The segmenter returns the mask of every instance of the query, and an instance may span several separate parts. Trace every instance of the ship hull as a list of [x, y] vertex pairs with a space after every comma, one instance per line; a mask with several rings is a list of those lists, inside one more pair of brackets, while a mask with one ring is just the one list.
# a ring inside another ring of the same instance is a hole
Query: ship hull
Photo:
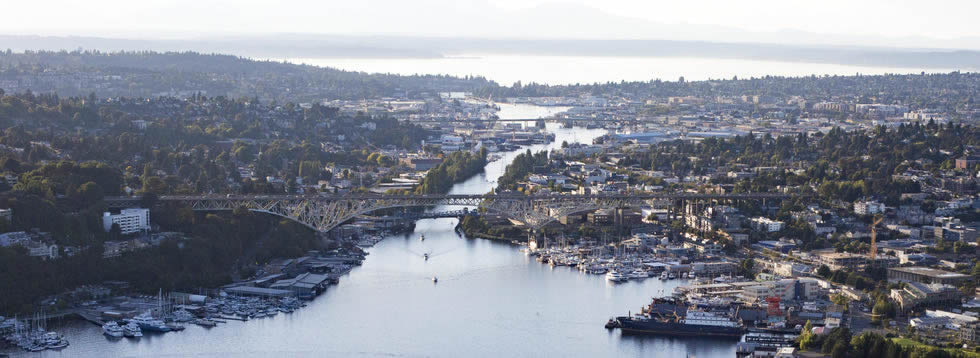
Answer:
[[641, 335], [673, 336], [678, 337], [712, 337], [738, 339], [744, 334], [744, 330], [737, 327], [707, 326], [701, 325], [693, 325], [671, 322], [645, 321], [641, 321], [630, 319], [619, 319], [619, 327], [624, 334]]

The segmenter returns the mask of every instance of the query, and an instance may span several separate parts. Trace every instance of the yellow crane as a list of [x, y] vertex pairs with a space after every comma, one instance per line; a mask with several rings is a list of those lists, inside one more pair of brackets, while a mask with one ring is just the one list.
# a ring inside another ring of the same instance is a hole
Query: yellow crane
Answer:
[[884, 218], [876, 216], [871, 226], [871, 243], [869, 255], [871, 265], [875, 265], [876, 253], [877, 249], [876, 240], [876, 228], [878, 224], [880, 224], [883, 219]]

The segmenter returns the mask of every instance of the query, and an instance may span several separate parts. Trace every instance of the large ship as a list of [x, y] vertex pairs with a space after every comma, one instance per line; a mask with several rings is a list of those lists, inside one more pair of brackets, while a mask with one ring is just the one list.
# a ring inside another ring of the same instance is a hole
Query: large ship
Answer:
[[678, 336], [716, 337], [739, 339], [745, 331], [742, 325], [725, 312], [704, 311], [693, 308], [684, 309], [684, 305], [673, 302], [655, 302], [644, 308], [643, 313], [633, 316], [623, 316], [612, 319], [607, 323], [606, 328], [620, 328], [624, 334]]

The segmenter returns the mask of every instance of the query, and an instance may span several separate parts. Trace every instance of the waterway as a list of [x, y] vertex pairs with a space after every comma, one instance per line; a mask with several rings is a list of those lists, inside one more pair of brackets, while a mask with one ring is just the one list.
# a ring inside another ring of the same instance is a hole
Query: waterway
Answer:
[[[139, 340], [108, 341], [99, 328], [87, 322], [72, 322], [56, 330], [68, 337], [71, 346], [61, 351], [22, 354], [26, 356], [63, 357], [195, 356], [284, 357], [591, 357], [628, 356], [727, 358], [734, 356], [734, 343], [711, 340], [621, 336], [618, 331], [607, 331], [602, 326], [610, 316], [626, 314], [629, 309], [637, 310], [652, 297], [671, 290], [683, 281], [661, 281], [655, 278], [618, 284], [609, 283], [600, 275], [587, 275], [566, 267], [551, 268], [522, 254], [516, 246], [507, 243], [460, 237], [453, 231], [458, 219], [428, 219], [419, 221], [411, 234], [387, 238], [370, 249], [366, 261], [308, 305], [295, 313], [244, 322], [232, 321], [211, 329], [190, 325], [185, 331], [145, 336]], [[451, 194], [485, 193], [494, 186], [506, 167], [520, 151], [509, 152], [487, 166], [485, 172], [452, 187]], [[605, 131], [601, 129], [563, 128], [550, 123], [547, 129], [557, 134], [555, 143], [528, 147], [533, 151], [556, 148], [564, 141], [589, 143]], [[524, 118], [547, 115], [564, 109], [502, 104], [501, 118]], [[423, 260], [422, 253], [430, 253], [430, 260]]]

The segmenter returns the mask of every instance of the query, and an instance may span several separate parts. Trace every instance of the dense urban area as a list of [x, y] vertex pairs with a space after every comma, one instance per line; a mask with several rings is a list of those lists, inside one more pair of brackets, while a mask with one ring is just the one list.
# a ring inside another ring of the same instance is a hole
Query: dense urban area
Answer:
[[[364, 250], [391, 234], [409, 231], [422, 208], [387, 208], [358, 215], [329, 230], [312, 230], [308, 222], [243, 206], [224, 211], [205, 211], [172, 197], [250, 198], [433, 197], [478, 174], [504, 152], [521, 150], [489, 193], [500, 197], [577, 198], [595, 205], [533, 208], [544, 220], [530, 226], [505, 212], [471, 208], [460, 214], [457, 230], [468, 239], [510, 242], [542, 264], [570, 267], [613, 283], [634, 280], [686, 280], [673, 291], [609, 314], [629, 314], [594, 324], [632, 334], [735, 337], [739, 357], [787, 356], [870, 357], [978, 357], [980, 304], [978, 238], [980, 227], [980, 73], [745, 78], [607, 83], [552, 86], [532, 83], [503, 85], [478, 77], [378, 75], [220, 55], [189, 53], [11, 52], [0, 52], [0, 316], [0, 347], [34, 350], [57, 349], [70, 344], [43, 324], [51, 317], [77, 316], [102, 326], [108, 336], [118, 337], [259, 318], [298, 310], [366, 259]], [[545, 127], [605, 129], [592, 143], [561, 143], [552, 150], [535, 152], [526, 147], [557, 140]], [[514, 121], [499, 118], [500, 106], [515, 104], [563, 108], [555, 117]], [[134, 205], [122, 208], [106, 199], [131, 198]]]

